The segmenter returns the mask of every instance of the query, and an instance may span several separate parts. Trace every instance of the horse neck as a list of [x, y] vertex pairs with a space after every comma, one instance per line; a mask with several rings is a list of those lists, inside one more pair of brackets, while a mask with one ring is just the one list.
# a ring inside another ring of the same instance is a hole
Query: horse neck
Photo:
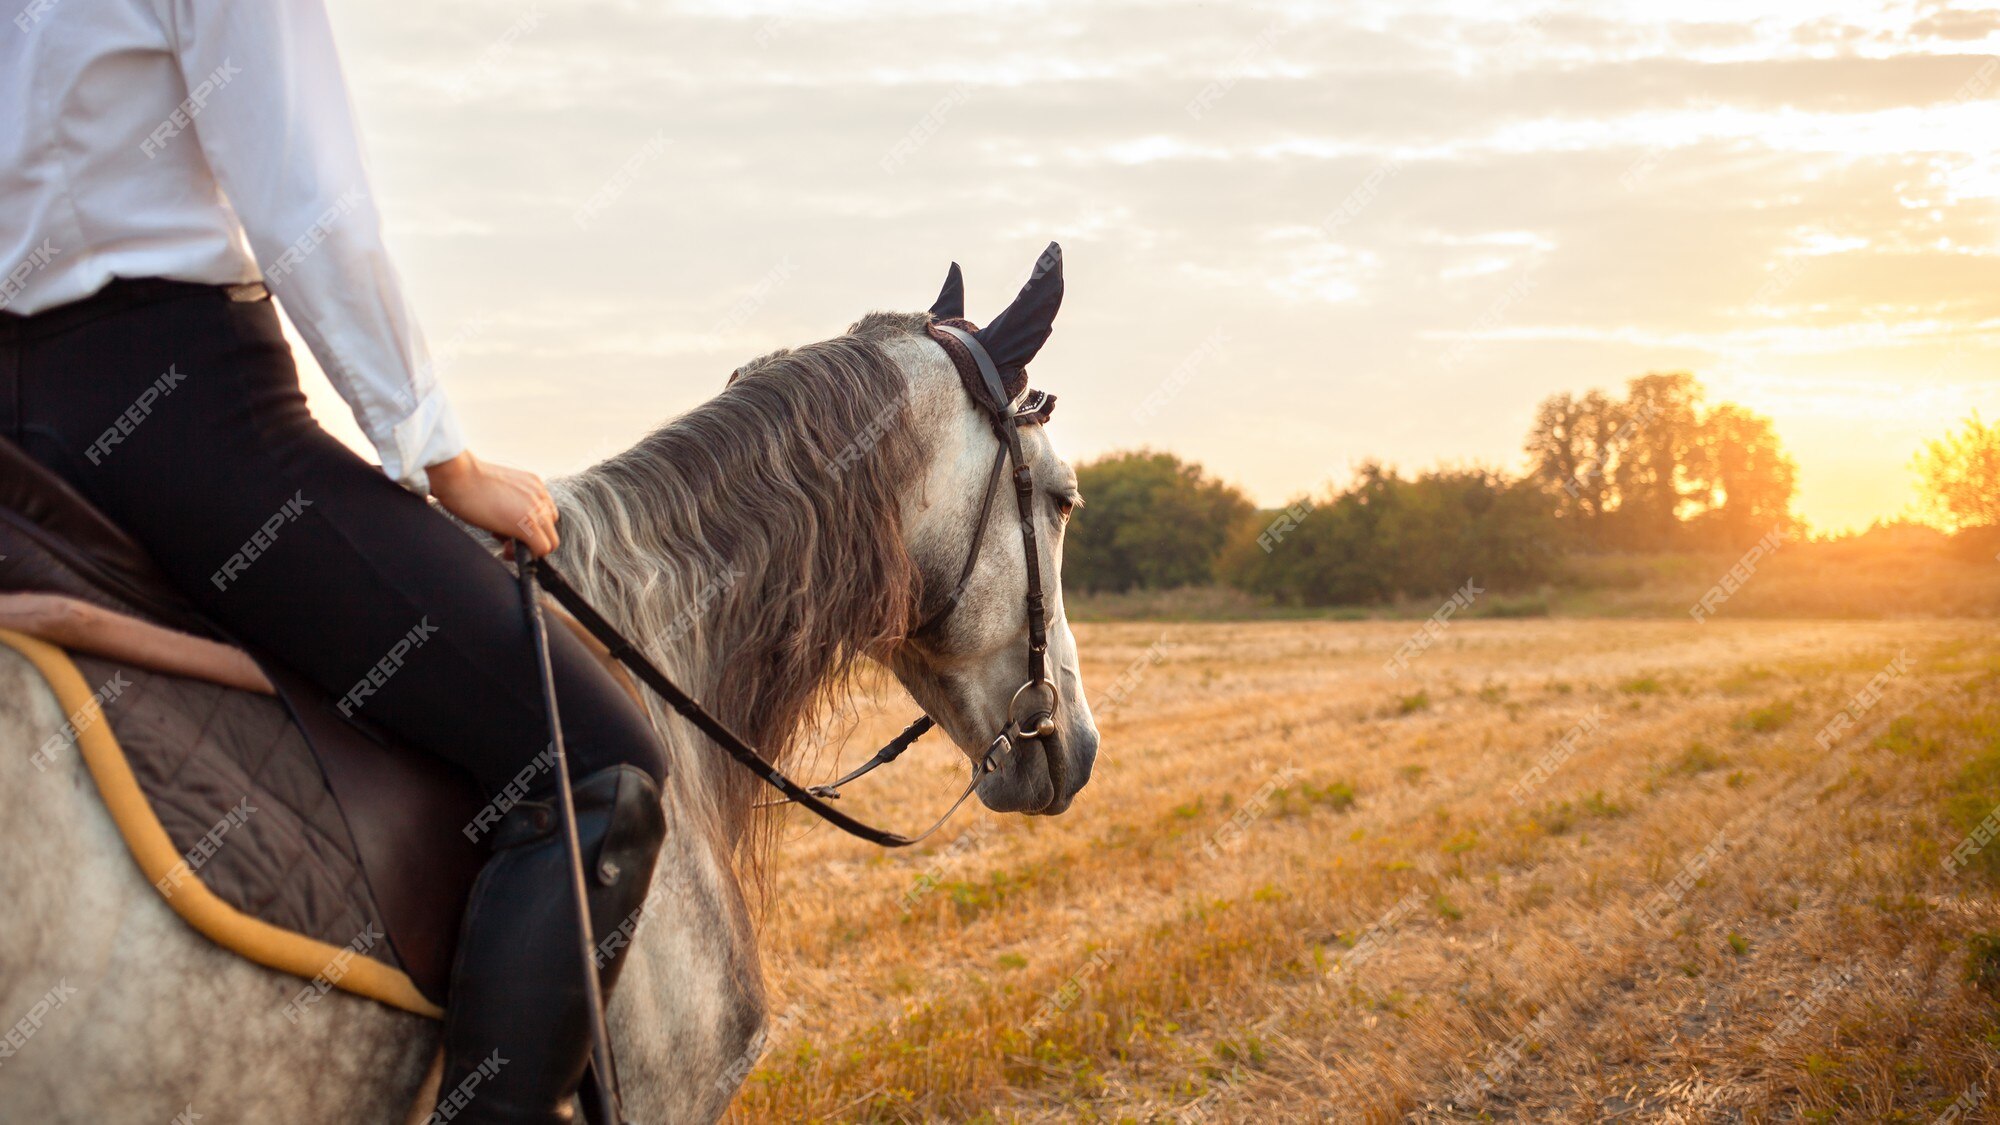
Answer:
[[[833, 467], [801, 434], [734, 432], [716, 442], [698, 421], [659, 430], [625, 454], [552, 486], [562, 512], [559, 562], [582, 593], [676, 682], [769, 759], [782, 765], [794, 756], [804, 734], [844, 686], [854, 658], [881, 645], [906, 627], [914, 583], [884, 479], [906, 473], [892, 450], [877, 447], [862, 463]], [[666, 740], [675, 787], [712, 815], [733, 846], [744, 841], [762, 784], [675, 720], [649, 695], [646, 702]]]

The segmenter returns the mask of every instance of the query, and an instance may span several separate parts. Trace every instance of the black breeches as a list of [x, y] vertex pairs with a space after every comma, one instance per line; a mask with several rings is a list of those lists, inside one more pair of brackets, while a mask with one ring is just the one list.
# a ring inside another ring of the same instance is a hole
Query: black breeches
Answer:
[[[547, 745], [546, 723], [517, 587], [510, 572], [453, 523], [327, 434], [311, 417], [271, 301], [232, 301], [221, 288], [160, 281], [117, 282], [93, 298], [28, 317], [0, 313], [0, 431], [69, 482], [140, 542], [179, 588], [235, 637], [289, 664], [354, 713], [470, 771], [489, 795], [528, 770], [535, 790], [554, 780], [533, 766]], [[662, 780], [665, 760], [644, 714], [568, 631], [555, 628], [550, 638], [572, 775], [580, 776], [627, 762]]]

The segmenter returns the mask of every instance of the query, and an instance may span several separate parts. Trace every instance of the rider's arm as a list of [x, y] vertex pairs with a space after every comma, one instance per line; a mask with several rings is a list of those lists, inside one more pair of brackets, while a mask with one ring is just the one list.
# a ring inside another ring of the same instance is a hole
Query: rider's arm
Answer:
[[385, 473], [421, 494], [429, 489], [425, 468], [454, 458], [466, 448], [453, 410], [433, 375], [423, 339], [381, 239], [380, 219], [368, 180], [350, 101], [322, 0], [164, 0], [191, 102], [186, 107], [208, 163], [240, 220], [265, 280], [377, 450]]

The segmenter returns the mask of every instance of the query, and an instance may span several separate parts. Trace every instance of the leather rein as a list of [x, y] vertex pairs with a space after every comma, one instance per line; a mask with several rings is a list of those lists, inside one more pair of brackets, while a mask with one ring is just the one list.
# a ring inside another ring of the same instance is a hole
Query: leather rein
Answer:
[[575, 590], [547, 558], [531, 559], [520, 565], [631, 673], [732, 758], [783, 796], [760, 806], [796, 804], [850, 835], [883, 847], [898, 848], [917, 844], [944, 826], [1007, 755], [1029, 742], [1043, 746], [1054, 800], [1060, 799], [1062, 776], [1054, 716], [1058, 692], [1048, 675], [1046, 606], [1033, 513], [1033, 480], [1018, 431], [1023, 426], [1048, 420], [1055, 396], [1031, 390], [1016, 408], [991, 357], [972, 332], [956, 323], [933, 323], [929, 331], [951, 357], [971, 398], [992, 424], [999, 446], [986, 485], [972, 543], [956, 583], [942, 604], [912, 630], [913, 636], [935, 629], [959, 606], [976, 567], [1001, 475], [1010, 463], [1026, 562], [1027, 678], [1011, 697], [1003, 726], [988, 744], [965, 789], [932, 825], [912, 837], [871, 826], [831, 806], [843, 786], [899, 757], [937, 722], [923, 713], [865, 763], [828, 785], [807, 786], [797, 783], [677, 685]]

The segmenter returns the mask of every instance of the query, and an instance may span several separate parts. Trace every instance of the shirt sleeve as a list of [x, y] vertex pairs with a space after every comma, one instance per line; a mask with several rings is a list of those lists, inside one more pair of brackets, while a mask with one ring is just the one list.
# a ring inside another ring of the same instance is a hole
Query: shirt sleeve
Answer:
[[240, 222], [265, 280], [377, 450], [385, 473], [418, 494], [429, 491], [425, 469], [463, 451], [464, 441], [455, 414], [435, 378], [424, 341], [381, 238], [381, 221], [370, 189], [353, 111], [322, 0], [169, 0], [171, 29], [190, 98], [183, 107], [214, 175]]

